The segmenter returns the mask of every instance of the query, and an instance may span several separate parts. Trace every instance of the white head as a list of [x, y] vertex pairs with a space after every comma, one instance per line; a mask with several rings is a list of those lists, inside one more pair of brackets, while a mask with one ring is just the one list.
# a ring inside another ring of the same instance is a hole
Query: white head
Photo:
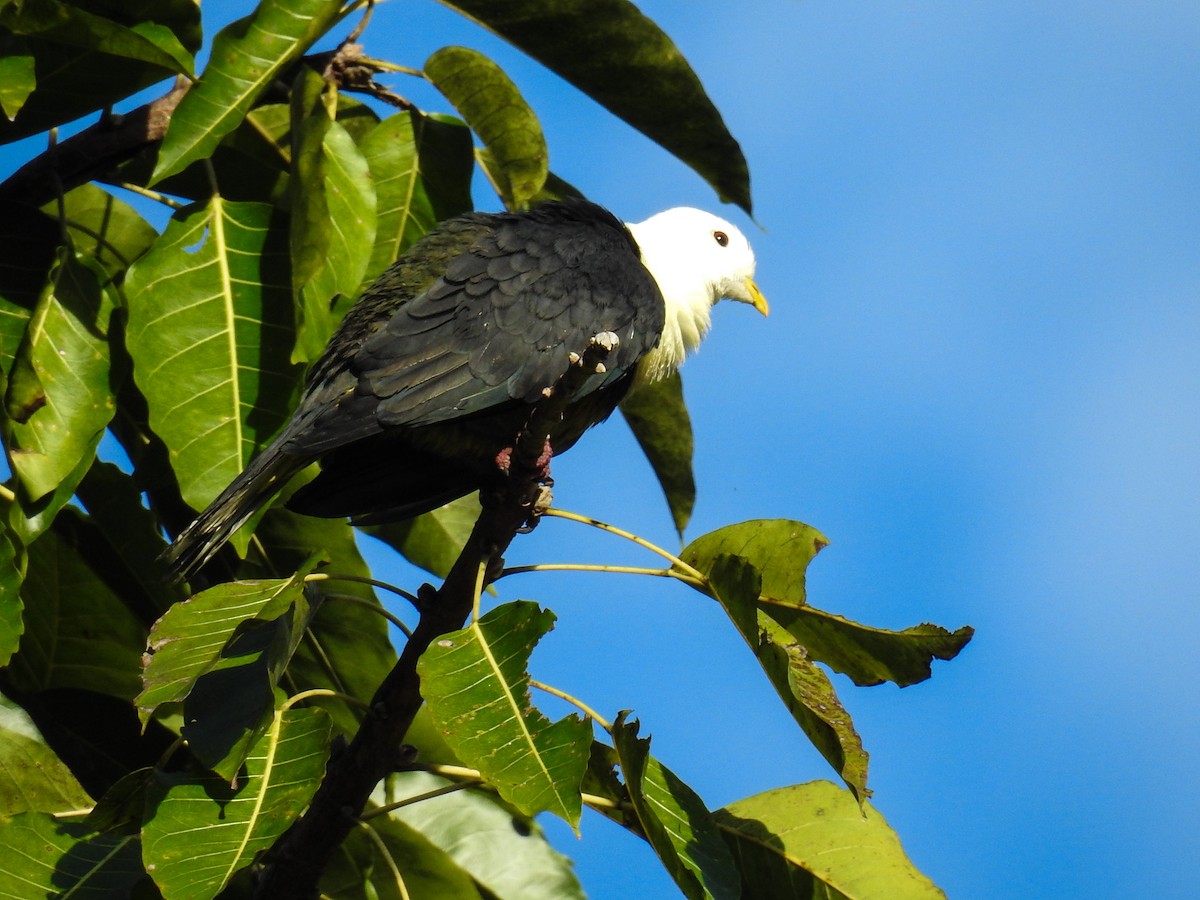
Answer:
[[766, 316], [768, 303], [754, 282], [755, 258], [748, 241], [736, 226], [704, 211], [691, 208], [673, 208], [628, 227], [640, 247], [643, 263], [658, 283], [666, 304], [666, 319], [660, 344], [639, 363], [638, 382], [658, 380], [676, 370], [689, 352], [696, 349], [711, 326], [711, 307], [720, 300], [726, 298], [750, 304]]

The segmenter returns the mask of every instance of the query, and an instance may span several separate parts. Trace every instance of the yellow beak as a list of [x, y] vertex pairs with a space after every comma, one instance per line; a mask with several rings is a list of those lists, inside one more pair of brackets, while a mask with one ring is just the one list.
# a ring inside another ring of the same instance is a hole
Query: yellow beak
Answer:
[[751, 299], [751, 303], [755, 309], [765, 316], [769, 315], [769, 305], [767, 300], [752, 278], [745, 278], [745, 287]]

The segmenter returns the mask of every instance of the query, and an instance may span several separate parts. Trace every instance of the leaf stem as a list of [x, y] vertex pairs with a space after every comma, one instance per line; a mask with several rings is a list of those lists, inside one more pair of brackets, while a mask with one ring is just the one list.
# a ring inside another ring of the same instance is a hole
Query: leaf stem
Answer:
[[286, 711], [296, 704], [315, 697], [328, 697], [338, 699], [366, 710], [370, 705], [356, 697], [346, 693], [324, 688], [315, 688], [303, 691], [290, 697], [281, 705], [279, 712]]
[[607, 732], [611, 733], [612, 728], [611, 723], [582, 701], [560, 689], [531, 678], [529, 682], [530, 686], [557, 697], [574, 706], [589, 716]]
[[412, 631], [404, 622], [381, 605], [350, 594], [334, 593], [325, 595], [326, 599], [340, 601], [359, 605], [383, 617], [408, 637], [412, 636]]
[[670, 569], [659, 569], [644, 567], [624, 566], [600, 564], [565, 563], [545, 563], [511, 567], [503, 569], [497, 579], [512, 575], [543, 571], [566, 571], [599, 572], [675, 578], [689, 584], [694, 584], [694, 580], [686, 574]]
[[387, 591], [403, 598], [420, 611], [420, 602], [414, 594], [389, 583], [364, 576], [336, 573], [319, 572], [310, 574], [304, 577], [306, 582], [326, 580], [343, 581], [370, 585]]
[[459, 781], [407, 798], [364, 811], [359, 817], [359, 822], [364, 822], [374, 817], [426, 800], [452, 793], [479, 785], [478, 781]]
[[129, 182], [113, 182], [115, 186], [162, 204], [176, 210], [184, 208], [187, 204], [181, 202], [160, 192]]
[[411, 896], [408, 891], [400, 870], [386, 844], [372, 826], [361, 820], [357, 824], [366, 831], [368, 837], [387, 866], [391, 875], [395, 882], [401, 900], [411, 900]]
[[630, 532], [587, 516], [552, 507], [543, 512], [543, 515], [561, 518], [594, 527], [630, 541], [662, 557], [700, 584], [707, 584], [707, 578], [699, 571], [668, 551]]

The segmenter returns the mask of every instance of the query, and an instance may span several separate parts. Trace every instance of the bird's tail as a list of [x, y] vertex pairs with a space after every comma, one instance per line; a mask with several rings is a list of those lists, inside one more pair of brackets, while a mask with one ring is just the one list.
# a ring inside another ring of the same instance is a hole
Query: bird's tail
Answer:
[[177, 578], [188, 578], [209, 561], [234, 532], [239, 528], [294, 475], [307, 466], [310, 460], [284, 453], [280, 448], [283, 441], [279, 438], [260, 453], [238, 477], [184, 530], [176, 538], [162, 557]]

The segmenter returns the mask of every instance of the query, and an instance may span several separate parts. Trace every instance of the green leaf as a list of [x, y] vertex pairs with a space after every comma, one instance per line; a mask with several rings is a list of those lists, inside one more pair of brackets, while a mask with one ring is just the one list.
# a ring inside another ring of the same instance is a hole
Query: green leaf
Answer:
[[[583, 900], [584, 894], [569, 859], [560, 854], [549, 844], [536, 820], [514, 812], [491, 793], [477, 790], [461, 790], [408, 805], [389, 812], [389, 818], [404, 822], [445, 852], [480, 885], [497, 898], [528, 900]], [[375, 802], [392, 802], [423, 795], [448, 785], [448, 779], [416, 771], [398, 773], [388, 778], [385, 790], [376, 790]]]
[[342, 5], [341, 0], [262, 0], [254, 14], [223, 28], [215, 37], [209, 64], [196, 85], [184, 96], [172, 117], [171, 124], [161, 146], [151, 184], [182, 170], [191, 162], [209, 156], [223, 137], [237, 127], [258, 96], [333, 23]]
[[0, 523], [0, 667], [7, 666], [18, 647], [24, 628], [22, 616], [23, 606], [20, 591], [26, 568], [26, 554], [18, 550], [10, 529]]
[[650, 463], [663, 489], [677, 531], [681, 537], [692, 515], [696, 492], [692, 466], [694, 444], [690, 418], [683, 399], [682, 380], [677, 372], [660, 381], [638, 387], [621, 402], [621, 412]]
[[[63, 223], [76, 253], [90, 259], [111, 278], [123, 275], [125, 270], [153, 244], [159, 234], [134, 208], [89, 182], [69, 192], [62, 199]], [[42, 207], [46, 215], [57, 220], [60, 212], [58, 200]]]
[[86, 460], [90, 460], [116, 407], [110, 383], [108, 333], [113, 304], [109, 293], [102, 287], [103, 273], [96, 272], [90, 259], [63, 251], [49, 286], [35, 310], [15, 361], [6, 400], [11, 419], [10, 460], [29, 499], [36, 501], [55, 489]]
[[58, 260], [57, 248], [61, 241], [61, 230], [55, 222], [35, 208], [24, 204], [0, 201], [0, 366], [6, 375], [10, 370], [12, 362], [23, 339], [28, 321], [46, 286], [50, 270]]
[[139, 91], [192, 66], [192, 55], [201, 44], [200, 11], [194, 0], [128, 0], [119, 4], [85, 0], [67, 3], [54, 0], [25, 0], [6, 5], [0, 13], [0, 30], [25, 33], [23, 52], [33, 55], [37, 84], [12, 122], [0, 118], [0, 143], [10, 142], [71, 121], [96, 110], [119, 103]]
[[246, 761], [244, 777], [239, 778], [236, 790], [221, 779], [160, 775], [161, 795], [143, 829], [143, 860], [165, 897], [175, 900], [198, 900], [215, 896], [239, 870], [250, 864], [258, 853], [271, 846], [309, 802], [324, 773], [330, 738], [330, 723], [324, 712], [314, 709], [293, 709], [277, 712], [267, 733], [256, 743]]
[[294, 361], [312, 361], [319, 358], [338, 323], [359, 291], [372, 252], [376, 231], [376, 195], [366, 161], [346, 129], [335, 120], [337, 95], [333, 86], [306, 68], [298, 78], [293, 93], [293, 167], [289, 185], [293, 212], [290, 235], [293, 289], [302, 315]]
[[481, 512], [478, 492], [453, 501], [435, 510], [404, 521], [363, 527], [363, 531], [389, 545], [412, 563], [441, 578], [445, 577], [463, 549]]
[[161, 557], [167, 546], [156, 518], [143, 504], [141, 491], [134, 477], [125, 473], [112, 463], [97, 462], [89, 470], [77, 488], [77, 495], [87, 511], [93, 532], [92, 554], [103, 554], [102, 574], [124, 599], [128, 607], [140, 613], [147, 624], [159, 618], [173, 602], [186, 599], [185, 588], [172, 578], [169, 568]]
[[715, 813], [742, 875], [744, 897], [769, 897], [773, 900], [807, 900], [814, 897], [885, 898], [892, 900], [935, 900], [946, 895], [912, 865], [895, 833], [869, 802], [859, 802], [849, 793], [828, 782], [820, 781], [780, 788], [738, 801]]
[[92, 800], [71, 772], [46, 743], [36, 726], [23, 709], [6, 697], [0, 695], [0, 820], [26, 811], [65, 812], [90, 806]]
[[149, 648], [142, 677], [142, 690], [135, 700], [143, 722], [147, 721], [161, 705], [182, 701], [190, 692], [199, 678], [220, 665], [224, 649], [244, 622], [270, 622], [285, 614], [293, 605], [303, 601], [304, 575], [302, 571], [289, 579], [246, 581], [218, 585], [192, 597], [188, 602], [175, 605], [156, 623], [149, 636]]
[[[14, 685], [23, 691], [34, 692], [57, 688], [77, 688], [106, 694], [125, 700], [132, 699], [138, 691], [141, 653], [145, 645], [146, 630], [123, 602], [86, 562], [68, 535], [55, 528], [43, 533], [28, 549], [28, 569], [20, 592], [25, 604], [25, 631], [9, 669]], [[68, 517], [81, 515], [69, 508], [62, 513]]]
[[925, 623], [899, 631], [874, 628], [809, 607], [798, 609], [764, 604], [764, 612], [805, 647], [813, 658], [850, 677], [859, 685], [875, 685], [889, 680], [903, 687], [924, 681], [931, 676], [932, 659], [952, 660], [970, 640], [974, 632], [968, 625], [951, 632], [937, 625]]
[[805, 605], [805, 572], [809, 563], [829, 542], [820, 532], [800, 522], [782, 519], [763, 519], [726, 526], [704, 535], [689, 543], [679, 555], [682, 560], [703, 572], [708, 572], [717, 558], [726, 554], [738, 556], [755, 567], [762, 578], [761, 592], [764, 596], [780, 603], [798, 607]]
[[360, 823], [339, 849], [320, 881], [321, 895], [336, 900], [371, 897], [381, 900], [480, 900], [481, 894], [471, 877], [451, 859], [449, 855], [412, 827], [388, 815], [373, 815]]
[[489, 150], [512, 194], [504, 200], [513, 208], [524, 208], [542, 189], [548, 170], [548, 151], [539, 121], [514, 84], [498, 65], [478, 52], [462, 47], [445, 47], [431, 55], [424, 65], [425, 75], [450, 101]]
[[169, 72], [191, 75], [193, 58], [170, 29], [154, 22], [143, 22], [127, 27], [110, 18], [94, 14], [75, 5], [51, 0], [24, 0], [1, 11], [0, 20], [15, 33], [37, 37], [86, 51], [93, 51], [155, 65]]
[[448, 743], [466, 764], [481, 771], [503, 798], [528, 815], [549, 810], [577, 827], [581, 813], [580, 783], [586, 769], [591, 739], [591, 722], [572, 714], [554, 723], [530, 704], [528, 675], [525, 668], [535, 643], [553, 627], [554, 614], [529, 601], [516, 601], [499, 606], [463, 630], [443, 635], [422, 656], [418, 666], [424, 696], [435, 724], [445, 735]]
[[668, 150], [709, 182], [723, 201], [735, 203], [750, 213], [751, 205], [748, 168], [742, 153], [696, 75], [671, 39], [628, 0], [574, 0], [550, 4], [537, 0], [443, 0], [449, 5], [511, 42]]
[[[341, 575], [363, 578], [372, 574], [358, 551], [353, 530], [345, 521], [314, 518], [274, 507], [266, 514], [255, 531], [255, 538], [276, 571], [297, 570], [316, 551], [328, 564], [323, 571], [330, 579], [311, 582], [307, 589], [323, 598], [287, 669], [289, 689], [292, 693], [315, 688], [331, 689], [367, 701], [394, 665], [397, 656], [388, 636], [388, 621], [375, 610], [341, 599], [350, 596], [378, 608], [380, 604], [371, 586], [337, 578]], [[348, 735], [355, 733], [363, 713], [362, 706], [323, 696], [310, 701], [329, 712], [339, 730]], [[249, 559], [238, 574], [255, 571]]]
[[0, 109], [9, 120], [14, 119], [36, 86], [35, 61], [26, 41], [21, 37], [10, 33], [0, 34]]
[[86, 823], [60, 821], [46, 813], [28, 812], [0, 822], [0, 883], [10, 886], [19, 885], [21, 893], [5, 893], [6, 897], [76, 897], [87, 900], [134, 896], [135, 885], [146, 877], [140, 858], [138, 836], [119, 833], [95, 834]]
[[236, 476], [288, 417], [302, 372], [289, 361], [295, 333], [287, 270], [285, 232], [277, 213], [265, 204], [227, 202], [215, 196], [207, 205], [188, 207], [175, 215], [154, 247], [131, 268], [125, 286], [128, 311], [127, 347], [134, 363], [134, 378], [148, 405], [150, 426], [168, 447], [184, 501], [201, 510]]
[[471, 208], [470, 185], [473, 166], [471, 132], [457, 119], [422, 114], [415, 109], [390, 116], [368, 133], [360, 148], [369, 168], [377, 196], [378, 225], [372, 254], [363, 281], [372, 281], [397, 259], [399, 255], [437, 223]]
[[735, 900], [740, 896], [737, 871], [712, 816], [699, 796], [671, 771], [649, 755], [650, 738], [638, 738], [638, 722], [626, 722], [624, 711], [614, 723], [612, 731], [614, 747], [624, 775], [629, 796], [648, 841], [683, 894], [690, 900]]
[[817, 749], [859, 798], [865, 798], [868, 758], [848, 713], [842, 705], [828, 677], [809, 657], [808, 651], [757, 606], [762, 578], [753, 566], [738, 556], [722, 555], [713, 560], [708, 576], [718, 599], [736, 625], [794, 719]]

